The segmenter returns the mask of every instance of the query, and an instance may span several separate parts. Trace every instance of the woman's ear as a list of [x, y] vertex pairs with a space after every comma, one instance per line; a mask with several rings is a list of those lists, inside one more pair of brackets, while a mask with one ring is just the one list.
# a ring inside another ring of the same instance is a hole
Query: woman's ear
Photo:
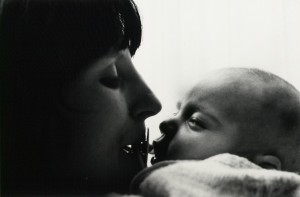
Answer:
[[282, 163], [280, 159], [276, 156], [272, 155], [260, 155], [262, 154], [255, 156], [253, 160], [254, 163], [262, 167], [263, 168], [268, 169], [272, 169], [281, 170], [282, 168]]

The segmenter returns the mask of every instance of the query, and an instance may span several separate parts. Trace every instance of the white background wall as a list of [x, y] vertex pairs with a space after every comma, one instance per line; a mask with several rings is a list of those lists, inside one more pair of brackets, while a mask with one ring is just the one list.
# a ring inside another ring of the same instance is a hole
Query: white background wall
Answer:
[[256, 67], [270, 71], [286, 79], [300, 89], [300, 0], [135, 0], [140, 11], [143, 24], [143, 38], [141, 47], [137, 52], [133, 60], [140, 73], [161, 101], [163, 106], [163, 111], [156, 116], [147, 120], [147, 124], [150, 129], [152, 139], [159, 136], [158, 123], [175, 112], [175, 105], [178, 98], [190, 83], [194, 83], [203, 73], [222, 67], [234, 66], [243, 67]]

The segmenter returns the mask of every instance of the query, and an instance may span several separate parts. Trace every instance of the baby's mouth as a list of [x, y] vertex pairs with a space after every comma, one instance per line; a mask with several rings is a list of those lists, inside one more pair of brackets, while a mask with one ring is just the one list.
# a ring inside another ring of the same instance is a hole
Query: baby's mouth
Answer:
[[148, 157], [149, 147], [149, 129], [147, 129], [146, 137], [144, 139], [146, 140], [143, 140], [136, 142], [132, 144], [128, 144], [122, 147], [122, 151], [127, 155], [133, 157], [138, 156], [139, 160], [141, 160], [140, 162], [145, 166], [146, 166]]
[[155, 155], [151, 160], [151, 164], [154, 164], [161, 161], [166, 160], [167, 153], [168, 149], [168, 147], [173, 137], [173, 136], [162, 134], [159, 138], [154, 140], [153, 143], [153, 152]]

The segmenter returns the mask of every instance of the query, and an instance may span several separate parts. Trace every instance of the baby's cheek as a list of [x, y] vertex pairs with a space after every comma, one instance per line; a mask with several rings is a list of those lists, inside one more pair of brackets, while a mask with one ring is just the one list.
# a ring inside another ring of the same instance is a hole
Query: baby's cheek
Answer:
[[184, 159], [189, 158], [192, 151], [194, 150], [192, 144], [189, 143], [189, 140], [186, 140], [183, 138], [174, 137], [172, 141], [170, 142], [167, 153], [167, 158], [172, 159]]

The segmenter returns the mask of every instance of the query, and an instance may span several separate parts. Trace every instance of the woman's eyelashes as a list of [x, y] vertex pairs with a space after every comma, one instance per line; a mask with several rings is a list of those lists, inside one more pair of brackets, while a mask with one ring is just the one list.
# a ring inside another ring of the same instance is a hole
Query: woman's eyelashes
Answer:
[[100, 83], [105, 86], [112, 89], [117, 89], [120, 85], [120, 80], [118, 76], [112, 76], [108, 77], [104, 77], [99, 80]]
[[114, 64], [110, 66], [103, 71], [102, 75], [99, 80], [100, 83], [105, 86], [112, 89], [118, 89], [121, 83], [121, 79], [119, 75], [118, 74], [116, 66]]

